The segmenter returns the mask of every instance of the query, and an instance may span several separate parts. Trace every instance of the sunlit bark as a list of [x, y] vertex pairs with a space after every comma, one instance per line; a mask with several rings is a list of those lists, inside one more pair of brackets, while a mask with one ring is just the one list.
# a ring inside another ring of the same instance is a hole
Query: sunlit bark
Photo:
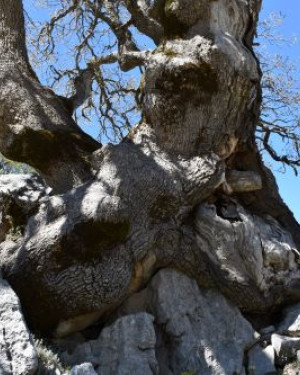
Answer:
[[[25, 213], [18, 240], [12, 247], [3, 241], [3, 272], [19, 295], [29, 321], [34, 328], [50, 334], [63, 335], [86, 326], [117, 306], [131, 294], [143, 286], [157, 269], [167, 266], [177, 268], [196, 279], [201, 286], [217, 288], [244, 311], [253, 313], [270, 311], [287, 302], [300, 299], [297, 282], [300, 276], [296, 260], [299, 227], [289, 210], [280, 199], [275, 182], [262, 164], [254, 140], [254, 132], [259, 116], [261, 96], [259, 64], [252, 50], [252, 43], [261, 1], [223, 0], [175, 0], [158, 3], [160, 17], [151, 18], [145, 9], [137, 9], [128, 1], [128, 7], [138, 28], [155, 39], [158, 45], [154, 52], [144, 55], [146, 70], [143, 79], [143, 119], [120, 144], [100, 147], [78, 128], [61, 99], [43, 88], [32, 74], [27, 62], [22, 22], [12, 24], [18, 28], [18, 42], [10, 43], [10, 49], [15, 49], [23, 64], [3, 65], [1, 72], [1, 96], [0, 151], [13, 159], [24, 161], [37, 168], [55, 192], [47, 198], [43, 197], [33, 212]], [[22, 18], [21, 1], [0, 1], [3, 18], [16, 5]], [[158, 22], [164, 33], [153, 34], [153, 23]], [[3, 38], [13, 32], [7, 25], [0, 34]], [[7, 206], [7, 215], [13, 216], [12, 204]], [[149, 21], [142, 29], [141, 22], [147, 16]]]

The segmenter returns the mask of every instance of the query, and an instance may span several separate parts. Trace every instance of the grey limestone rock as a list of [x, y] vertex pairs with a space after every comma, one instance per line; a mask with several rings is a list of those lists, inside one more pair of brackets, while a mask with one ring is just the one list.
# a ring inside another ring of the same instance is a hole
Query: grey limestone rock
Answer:
[[263, 349], [260, 345], [255, 345], [248, 353], [248, 374], [253, 375], [276, 375], [277, 373], [275, 366], [275, 355], [274, 348], [270, 345]]
[[[9, 174], [5, 175], [0, 175], [0, 242], [4, 241], [7, 235], [12, 228], [16, 232], [16, 226], [20, 226], [22, 221], [26, 222], [26, 216], [32, 212], [36, 208], [43, 197], [50, 193], [51, 189], [46, 187], [38, 176], [30, 174]], [[18, 223], [15, 223], [13, 217], [18, 216]]]
[[283, 370], [282, 375], [299, 375], [300, 373], [300, 371], [299, 362], [293, 362], [285, 366]]
[[82, 363], [84, 364], [74, 366], [71, 371], [70, 375], [97, 375], [96, 371], [94, 369], [92, 364], [90, 363]]
[[13, 199], [21, 206], [28, 211], [38, 204], [39, 200], [44, 196], [50, 193], [51, 189], [46, 187], [38, 176], [31, 174], [9, 174], [5, 175], [0, 175], [0, 197], [8, 196]]
[[118, 311], [116, 321], [111, 325], [104, 328], [97, 340], [92, 340], [79, 345], [73, 352], [64, 354], [64, 361], [73, 364], [89, 361], [96, 367], [99, 374], [104, 375], [148, 374], [173, 375], [180, 375], [186, 372], [204, 375], [221, 375], [244, 374], [243, 361], [245, 348], [254, 340], [254, 331], [251, 326], [242, 316], [239, 310], [227, 301], [220, 293], [206, 289], [200, 289], [195, 281], [176, 270], [164, 269], [158, 272], [144, 290], [131, 296]]
[[297, 358], [297, 351], [300, 350], [300, 338], [295, 338], [281, 335], [277, 334], [273, 334], [271, 337], [271, 342], [276, 354], [276, 362], [280, 365], [284, 365]]
[[278, 331], [282, 332], [286, 332], [290, 335], [300, 336], [300, 303], [298, 303], [287, 308], [284, 312], [284, 318], [278, 328]]
[[156, 340], [153, 322], [154, 318], [150, 314], [144, 313], [140, 313], [132, 315], [128, 315], [118, 319], [111, 325], [104, 328], [97, 340], [92, 340], [79, 345], [71, 355], [66, 353], [64, 355], [64, 361], [71, 364], [80, 363], [88, 361], [97, 367], [97, 372], [102, 375], [116, 375], [137, 374], [154, 375], [158, 374], [158, 365], [155, 356], [155, 344]]
[[37, 354], [33, 346], [30, 335], [22, 315], [20, 304], [18, 298], [8, 283], [4, 280], [0, 278], [0, 375], [34, 375], [37, 369], [38, 363]]
[[103, 329], [99, 338], [100, 350], [100, 365], [97, 371], [102, 375], [128, 375], [140, 373], [146, 375], [158, 375], [158, 365], [155, 356], [155, 343], [156, 341], [153, 323], [154, 318], [150, 315], [145, 313], [141, 313], [133, 315], [129, 315], [117, 320], [112, 326]]
[[163, 345], [167, 353], [162, 361], [165, 368], [164, 373], [179, 375], [185, 372], [204, 375], [224, 375], [236, 373], [243, 373], [244, 348], [253, 340], [254, 332], [251, 326], [242, 316], [239, 310], [228, 302], [221, 294], [212, 290], [200, 289], [194, 280], [175, 270], [165, 269], [157, 273], [150, 283], [151, 306], [157, 327], [162, 333], [164, 341]]

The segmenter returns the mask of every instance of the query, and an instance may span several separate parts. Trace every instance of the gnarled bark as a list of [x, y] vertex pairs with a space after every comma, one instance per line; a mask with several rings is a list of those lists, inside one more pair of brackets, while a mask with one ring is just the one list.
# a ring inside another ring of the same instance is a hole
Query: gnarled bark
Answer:
[[[128, 1], [128, 8], [137, 26], [149, 10], [152, 15], [143, 29], [159, 43], [153, 53], [145, 54], [146, 66], [144, 81], [143, 119], [120, 144], [101, 147], [80, 131], [60, 99], [42, 87], [32, 75], [25, 57], [20, 66], [4, 64], [1, 71], [1, 97], [0, 149], [6, 156], [30, 163], [39, 170], [55, 193], [40, 201], [35, 213], [25, 216], [26, 224], [13, 250], [2, 245], [4, 273], [20, 297], [28, 320], [33, 327], [48, 334], [64, 335], [84, 327], [116, 307], [131, 294], [143, 286], [157, 269], [167, 266], [177, 268], [196, 279], [200, 285], [219, 289], [244, 311], [255, 313], [273, 310], [283, 304], [300, 299], [298, 284], [300, 274], [297, 262], [299, 241], [298, 226], [289, 210], [280, 199], [274, 182], [262, 164], [254, 142], [254, 133], [260, 110], [260, 69], [251, 47], [261, 1], [223, 0], [173, 0], [157, 3], [157, 8], [135, 11]], [[164, 36], [152, 34], [151, 21], [159, 22], [164, 31]], [[8, 11], [12, 6], [12, 1], [0, 3], [2, 9]], [[20, 8], [22, 2], [13, 0]]]
[[9, 0], [0, 2], [0, 62], [1, 66], [0, 73], [0, 148], [2, 153], [11, 159], [27, 163], [40, 171], [48, 183], [58, 192], [65, 191], [91, 177], [91, 168], [89, 160], [89, 154], [101, 146], [89, 136], [82, 132], [72, 119], [70, 111], [65, 107], [64, 102], [51, 91], [41, 86], [31, 68], [28, 61], [25, 43], [25, 36], [22, 1]]

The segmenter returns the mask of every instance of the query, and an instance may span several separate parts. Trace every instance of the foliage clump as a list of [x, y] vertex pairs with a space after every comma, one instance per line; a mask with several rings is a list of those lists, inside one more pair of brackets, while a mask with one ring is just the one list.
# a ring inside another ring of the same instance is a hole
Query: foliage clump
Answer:
[[3, 174], [11, 174], [11, 173], [15, 174], [19, 174], [36, 173], [33, 168], [25, 164], [16, 162], [5, 158], [4, 156], [0, 154], [0, 175]]
[[62, 363], [59, 357], [59, 351], [52, 345], [43, 340], [38, 339], [34, 339], [35, 346], [38, 356], [39, 364], [38, 369], [36, 375], [56, 375], [61, 374], [65, 375], [69, 374], [69, 368], [65, 368]]

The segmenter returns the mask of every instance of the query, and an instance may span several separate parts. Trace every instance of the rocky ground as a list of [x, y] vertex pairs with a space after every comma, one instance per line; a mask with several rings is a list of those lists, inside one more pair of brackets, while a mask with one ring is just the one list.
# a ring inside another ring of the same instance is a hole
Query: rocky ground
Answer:
[[6, 281], [1, 280], [0, 309], [0, 374], [22, 374], [124, 375], [128, 374], [193, 375], [219, 375], [240, 374], [263, 375], [277, 374], [292, 375], [300, 373], [300, 338], [300, 304], [289, 307], [284, 311], [280, 320], [275, 324], [255, 330], [249, 321], [243, 317], [239, 310], [216, 291], [199, 289], [195, 281], [175, 270], [163, 269], [154, 276], [147, 287], [127, 300], [103, 326], [96, 325], [83, 331], [64, 338], [42, 341], [32, 337], [23, 319], [18, 299]]

